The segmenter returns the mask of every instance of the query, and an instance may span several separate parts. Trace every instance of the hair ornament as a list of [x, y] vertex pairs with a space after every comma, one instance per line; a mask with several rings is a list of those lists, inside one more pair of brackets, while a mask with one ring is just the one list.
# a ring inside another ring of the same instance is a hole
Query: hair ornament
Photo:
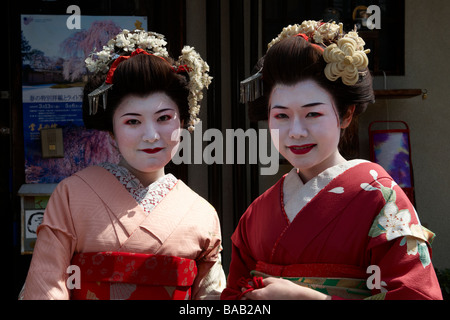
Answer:
[[309, 42], [320, 44], [326, 46], [334, 41], [338, 38], [343, 35], [343, 23], [336, 24], [334, 21], [330, 22], [324, 23], [320, 21], [309, 20], [305, 20], [300, 24], [290, 25], [284, 28], [281, 33], [268, 44], [268, 50], [275, 44], [283, 39], [300, 34], [303, 34], [309, 38]]
[[[317, 21], [313, 20], [305, 20], [300, 24], [290, 25], [284, 28], [281, 33], [268, 44], [268, 50], [277, 43], [286, 38], [294, 36], [300, 36], [322, 51], [325, 62], [327, 62], [324, 72], [328, 80], [335, 81], [340, 77], [345, 85], [354, 85], [359, 79], [359, 75], [363, 74], [368, 65], [367, 53], [371, 50], [364, 50], [365, 41], [357, 35], [356, 29], [344, 35], [342, 23]], [[262, 88], [262, 69], [255, 74], [240, 82], [241, 103], [253, 101], [263, 95]]]
[[[169, 55], [167, 51], [165, 38], [162, 34], [140, 30], [131, 31], [124, 29], [112, 39], [108, 41], [107, 45], [99, 52], [92, 52], [85, 60], [87, 69], [92, 73], [101, 73], [107, 75], [105, 82], [95, 90], [88, 94], [89, 104], [89, 114], [96, 114], [98, 110], [98, 105], [101, 97], [103, 101], [103, 108], [106, 109], [107, 103], [107, 93], [113, 86], [113, 74], [118, 65], [123, 61], [137, 54], [147, 54], [157, 56], [168, 62]], [[200, 103], [203, 98], [203, 89], [208, 87], [212, 79], [208, 74], [209, 70], [209, 66], [192, 47], [186, 46], [182, 49], [182, 53], [174, 65], [170, 65], [175, 73], [187, 73], [188, 77], [188, 82], [187, 86], [189, 91], [188, 101], [190, 118], [188, 125], [189, 130], [193, 132], [195, 124], [199, 121], [198, 116], [200, 109]]]
[[199, 53], [195, 51], [193, 47], [188, 46], [184, 46], [178, 59], [175, 65], [177, 70], [181, 72], [187, 72], [189, 79], [188, 86], [189, 92], [188, 99], [190, 119], [188, 125], [188, 130], [192, 132], [194, 130], [194, 126], [199, 122], [198, 115], [200, 111], [200, 103], [203, 98], [203, 89], [208, 87], [212, 80], [212, 77], [208, 75], [209, 69], [209, 65], [200, 57]]
[[255, 100], [263, 95], [262, 67], [258, 72], [246, 79], [240, 82], [240, 103], [244, 103]]
[[163, 35], [158, 33], [141, 30], [130, 31], [124, 28], [120, 33], [110, 40], [108, 42], [101, 51], [91, 53], [85, 60], [87, 69], [92, 73], [107, 73], [114, 60], [120, 56], [129, 54], [138, 48], [142, 49], [156, 56], [160, 56], [167, 59], [169, 56], [166, 48], [165, 47], [167, 43], [164, 39]]
[[344, 36], [344, 37], [338, 40], [337, 44], [330, 44], [324, 51], [323, 57], [327, 64], [324, 71], [327, 78], [331, 81], [335, 81], [340, 77], [343, 83], [350, 86], [356, 84], [359, 79], [359, 75], [368, 65], [368, 58], [366, 54], [371, 51], [368, 49], [364, 51], [358, 49], [358, 44], [353, 38]]

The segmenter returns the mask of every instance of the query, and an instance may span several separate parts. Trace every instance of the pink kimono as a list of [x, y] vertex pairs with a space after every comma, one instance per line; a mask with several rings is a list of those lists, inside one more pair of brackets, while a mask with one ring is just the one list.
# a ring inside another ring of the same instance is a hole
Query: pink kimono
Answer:
[[[212, 206], [183, 183], [169, 174], [146, 188], [140, 187], [133, 176], [123, 172], [124, 168], [112, 164], [87, 168], [62, 181], [52, 195], [45, 212], [43, 222], [38, 229], [38, 237], [31, 264], [22, 295], [23, 299], [204, 299], [217, 298], [226, 283], [220, 261], [221, 234], [218, 216]], [[69, 266], [80, 267], [81, 289], [68, 289]]]

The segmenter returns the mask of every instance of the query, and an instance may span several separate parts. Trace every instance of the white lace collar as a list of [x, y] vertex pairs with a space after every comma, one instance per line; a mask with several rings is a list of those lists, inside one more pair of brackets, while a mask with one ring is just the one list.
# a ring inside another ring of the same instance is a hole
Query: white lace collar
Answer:
[[107, 170], [116, 177], [119, 181], [133, 197], [139, 205], [143, 207], [145, 213], [149, 214], [156, 206], [170, 191], [176, 184], [178, 180], [170, 173], [165, 175], [146, 187], [126, 168], [113, 163], [103, 163], [98, 166], [100, 166]]

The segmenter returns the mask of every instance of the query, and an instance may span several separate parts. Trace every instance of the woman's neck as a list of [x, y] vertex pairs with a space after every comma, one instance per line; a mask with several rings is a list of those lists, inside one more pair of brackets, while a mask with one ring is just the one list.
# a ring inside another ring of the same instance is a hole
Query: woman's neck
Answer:
[[143, 172], [138, 170], [131, 166], [122, 158], [119, 163], [120, 166], [124, 167], [139, 180], [144, 187], [146, 187], [165, 175], [165, 172], [164, 167], [156, 171], [152, 172]]
[[327, 169], [336, 165], [346, 162], [347, 161], [338, 151], [332, 155], [327, 159], [311, 168], [298, 168], [297, 167], [299, 176], [305, 185], [309, 180], [311, 180], [312, 179]]

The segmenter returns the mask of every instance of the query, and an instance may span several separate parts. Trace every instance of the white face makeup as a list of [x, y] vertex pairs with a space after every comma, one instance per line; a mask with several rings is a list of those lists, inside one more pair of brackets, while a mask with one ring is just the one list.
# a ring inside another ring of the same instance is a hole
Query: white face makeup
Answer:
[[341, 130], [346, 125], [341, 125], [333, 99], [327, 91], [322, 88], [313, 80], [305, 80], [290, 86], [284, 85], [276, 85], [272, 91], [269, 103], [269, 129], [278, 131], [278, 140], [273, 142], [278, 150], [293, 166], [299, 169], [300, 177], [306, 182], [328, 168], [346, 160], [338, 152], [338, 146]]
[[113, 118], [113, 126], [114, 136], [120, 152], [122, 156], [121, 164], [137, 177], [143, 184], [149, 181], [155, 180], [164, 175], [164, 168], [178, 148], [181, 125], [178, 107], [171, 98], [164, 93], [158, 92], [144, 97], [132, 96], [128, 96], [123, 100], [115, 111]]

